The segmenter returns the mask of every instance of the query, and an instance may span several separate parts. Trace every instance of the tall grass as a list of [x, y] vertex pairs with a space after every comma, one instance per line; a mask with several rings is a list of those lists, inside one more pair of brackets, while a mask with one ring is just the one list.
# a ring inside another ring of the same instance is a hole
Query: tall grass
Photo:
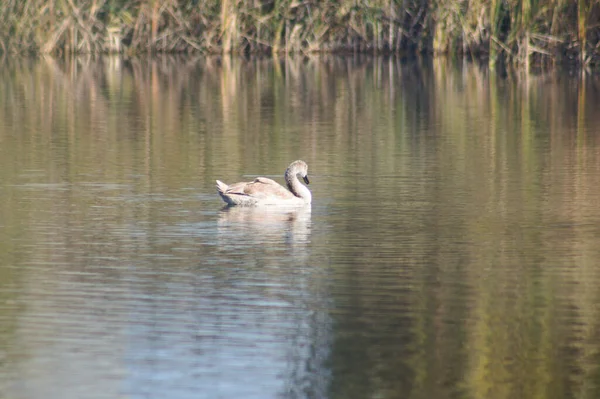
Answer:
[[600, 64], [600, 0], [325, 0], [191, 0], [5, 0], [0, 3], [0, 51], [4, 53], [24, 53], [179, 52], [196, 51], [216, 53], [389, 52], [431, 52], [453, 54], [468, 54], [487, 58], [492, 66], [502, 60], [526, 66], [572, 59], [584, 65]]

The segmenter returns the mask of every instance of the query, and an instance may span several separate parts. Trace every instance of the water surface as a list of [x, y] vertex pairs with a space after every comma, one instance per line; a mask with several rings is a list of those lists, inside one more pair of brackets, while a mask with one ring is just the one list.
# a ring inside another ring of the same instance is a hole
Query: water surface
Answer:
[[[600, 396], [600, 174], [600, 80], [558, 74], [533, 77], [502, 75], [468, 64], [451, 65], [441, 61], [368, 58], [251, 59], [166, 57], [154, 59], [1, 60], [0, 72], [0, 397], [15, 398], [512, 398], [595, 398]], [[215, 178], [231, 183], [261, 175], [280, 180], [286, 166], [296, 158], [308, 162], [314, 205], [298, 209], [224, 209], [214, 189]]]

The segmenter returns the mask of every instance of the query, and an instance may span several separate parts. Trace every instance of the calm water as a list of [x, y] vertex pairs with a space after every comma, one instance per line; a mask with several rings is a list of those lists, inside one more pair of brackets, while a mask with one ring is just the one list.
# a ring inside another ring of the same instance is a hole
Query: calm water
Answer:
[[[469, 64], [452, 66], [441, 61], [332, 58], [282, 61], [167, 57], [153, 60], [2, 60], [0, 67], [0, 398], [350, 398], [599, 398], [600, 390], [600, 79], [556, 74], [539, 77], [503, 76]], [[216, 178], [230, 183], [262, 175], [280, 180], [285, 167], [295, 158], [307, 161], [314, 202], [310, 209], [223, 209], [213, 185]]]

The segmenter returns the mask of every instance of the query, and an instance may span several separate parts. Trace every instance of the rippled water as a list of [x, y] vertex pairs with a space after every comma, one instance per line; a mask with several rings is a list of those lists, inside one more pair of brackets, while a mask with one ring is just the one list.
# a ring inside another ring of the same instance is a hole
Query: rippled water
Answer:
[[[13, 398], [528, 398], [595, 398], [600, 396], [600, 143], [600, 80], [558, 74], [538, 77], [504, 76], [468, 64], [451, 66], [440, 61], [323, 57], [299, 60], [158, 58], [154, 60], [80, 59], [65, 63], [50, 59], [4, 61], [0, 69], [0, 397]], [[314, 205], [297, 209], [225, 209], [214, 189], [215, 178], [231, 183], [261, 175], [280, 180], [286, 166], [296, 158], [308, 162]]]

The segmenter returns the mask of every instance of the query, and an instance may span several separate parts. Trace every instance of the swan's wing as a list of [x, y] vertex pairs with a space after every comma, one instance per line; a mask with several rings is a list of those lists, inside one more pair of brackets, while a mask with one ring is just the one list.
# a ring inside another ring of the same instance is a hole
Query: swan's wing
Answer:
[[219, 191], [226, 196], [246, 196], [258, 199], [273, 198], [286, 199], [295, 198], [295, 196], [289, 191], [278, 183], [271, 179], [264, 177], [259, 177], [251, 182], [243, 182], [235, 183], [225, 187], [220, 188]]
[[246, 195], [245, 190], [246, 186], [252, 183], [248, 182], [239, 182], [226, 186], [225, 190], [221, 189], [224, 194], [231, 195], [231, 194], [236, 195]]
[[277, 197], [277, 198], [286, 199], [294, 197], [294, 195], [278, 183], [271, 179], [263, 177], [259, 177], [251, 182], [241, 182], [230, 185], [225, 192], [226, 195], [238, 195], [249, 196], [258, 199]]
[[289, 191], [278, 183], [271, 179], [264, 177], [258, 177], [252, 182], [245, 185], [244, 192], [245, 194], [254, 197], [258, 199], [275, 197], [283, 199], [295, 198], [295, 196]]

